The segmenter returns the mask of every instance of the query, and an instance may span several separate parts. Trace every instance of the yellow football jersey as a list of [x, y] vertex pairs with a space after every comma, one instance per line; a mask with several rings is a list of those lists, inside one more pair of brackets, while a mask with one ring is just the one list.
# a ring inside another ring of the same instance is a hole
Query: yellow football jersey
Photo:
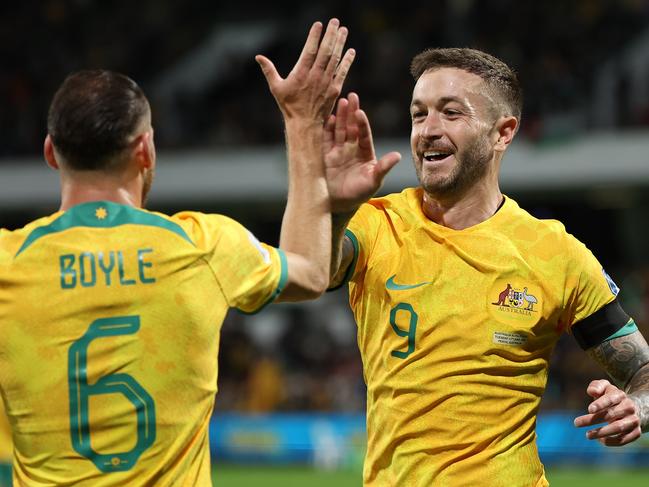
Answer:
[[280, 250], [260, 243], [245, 228], [225, 216], [186, 212], [169, 216], [100, 200], [83, 204], [35, 221], [20, 230], [0, 233], [0, 367], [0, 383], [14, 437], [14, 481], [16, 485], [135, 486], [211, 486], [208, 438], [208, 425], [217, 385], [217, 358], [221, 324], [230, 306], [246, 312], [255, 312], [278, 295], [287, 279], [286, 259]]
[[358, 327], [358, 339], [367, 387], [367, 421], [368, 449], [364, 469], [364, 481], [367, 486], [527, 487], [548, 485], [535, 443], [535, 419], [546, 383], [550, 353], [562, 332], [616, 298], [600, 265], [587, 248], [568, 233], [559, 222], [535, 219], [508, 197], [498, 212], [486, 221], [463, 230], [453, 230], [428, 220], [421, 209], [422, 189], [408, 189], [403, 192], [372, 200], [358, 211], [350, 223], [347, 234], [356, 248], [349, 286], [350, 301]]

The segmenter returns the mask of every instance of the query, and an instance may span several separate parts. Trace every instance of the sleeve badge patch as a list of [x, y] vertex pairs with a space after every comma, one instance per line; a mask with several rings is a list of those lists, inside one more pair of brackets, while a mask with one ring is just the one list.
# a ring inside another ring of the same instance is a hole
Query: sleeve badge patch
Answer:
[[253, 245], [260, 253], [262, 256], [265, 263], [268, 264], [270, 263], [270, 255], [267, 249], [263, 247], [259, 241], [252, 233], [248, 231], [248, 236], [249, 240]]
[[602, 267], [602, 273], [608, 285], [610, 290], [614, 296], [617, 296], [620, 290], [620, 289], [615, 283], [612, 279]]

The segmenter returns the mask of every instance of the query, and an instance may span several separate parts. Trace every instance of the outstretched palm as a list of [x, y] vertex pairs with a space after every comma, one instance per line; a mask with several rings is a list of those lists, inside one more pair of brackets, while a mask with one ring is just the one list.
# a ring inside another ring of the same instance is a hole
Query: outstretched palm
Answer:
[[286, 119], [314, 120], [322, 123], [330, 114], [355, 56], [355, 50], [349, 49], [342, 55], [348, 32], [346, 27], [340, 27], [338, 19], [333, 19], [328, 23], [324, 36], [320, 42], [323, 25], [316, 21], [311, 28], [301, 54], [296, 64], [286, 78], [282, 78], [271, 61], [265, 56], [257, 55], [255, 59], [261, 67], [270, 89]]
[[363, 203], [373, 196], [380, 187], [387, 172], [399, 161], [401, 156], [398, 152], [391, 152], [377, 160], [374, 149], [369, 122], [365, 113], [360, 109], [358, 96], [352, 92], [347, 99], [341, 98], [338, 103], [336, 114], [330, 117], [325, 127], [324, 144], [324, 155], [327, 181], [333, 213], [347, 213], [354, 212]]

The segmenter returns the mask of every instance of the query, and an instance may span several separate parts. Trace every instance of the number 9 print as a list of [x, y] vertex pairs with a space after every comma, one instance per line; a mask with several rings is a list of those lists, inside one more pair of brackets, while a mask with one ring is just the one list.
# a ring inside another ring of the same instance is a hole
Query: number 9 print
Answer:
[[[407, 303], [399, 303], [391, 309], [390, 316], [390, 323], [395, 333], [401, 337], [407, 337], [407, 351], [393, 350], [390, 355], [402, 359], [406, 358], [415, 350], [416, 331], [418, 316], [411, 305]], [[397, 312], [400, 311], [409, 315], [409, 325], [407, 331], [400, 328], [397, 323]]]

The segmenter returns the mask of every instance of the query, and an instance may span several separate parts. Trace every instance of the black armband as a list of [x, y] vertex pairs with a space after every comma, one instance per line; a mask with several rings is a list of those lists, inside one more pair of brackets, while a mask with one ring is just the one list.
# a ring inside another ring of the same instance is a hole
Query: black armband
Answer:
[[572, 326], [572, 332], [580, 347], [584, 350], [589, 349], [602, 343], [621, 329], [629, 322], [630, 318], [621, 307], [617, 299], [615, 300], [599, 309], [599, 310]]

